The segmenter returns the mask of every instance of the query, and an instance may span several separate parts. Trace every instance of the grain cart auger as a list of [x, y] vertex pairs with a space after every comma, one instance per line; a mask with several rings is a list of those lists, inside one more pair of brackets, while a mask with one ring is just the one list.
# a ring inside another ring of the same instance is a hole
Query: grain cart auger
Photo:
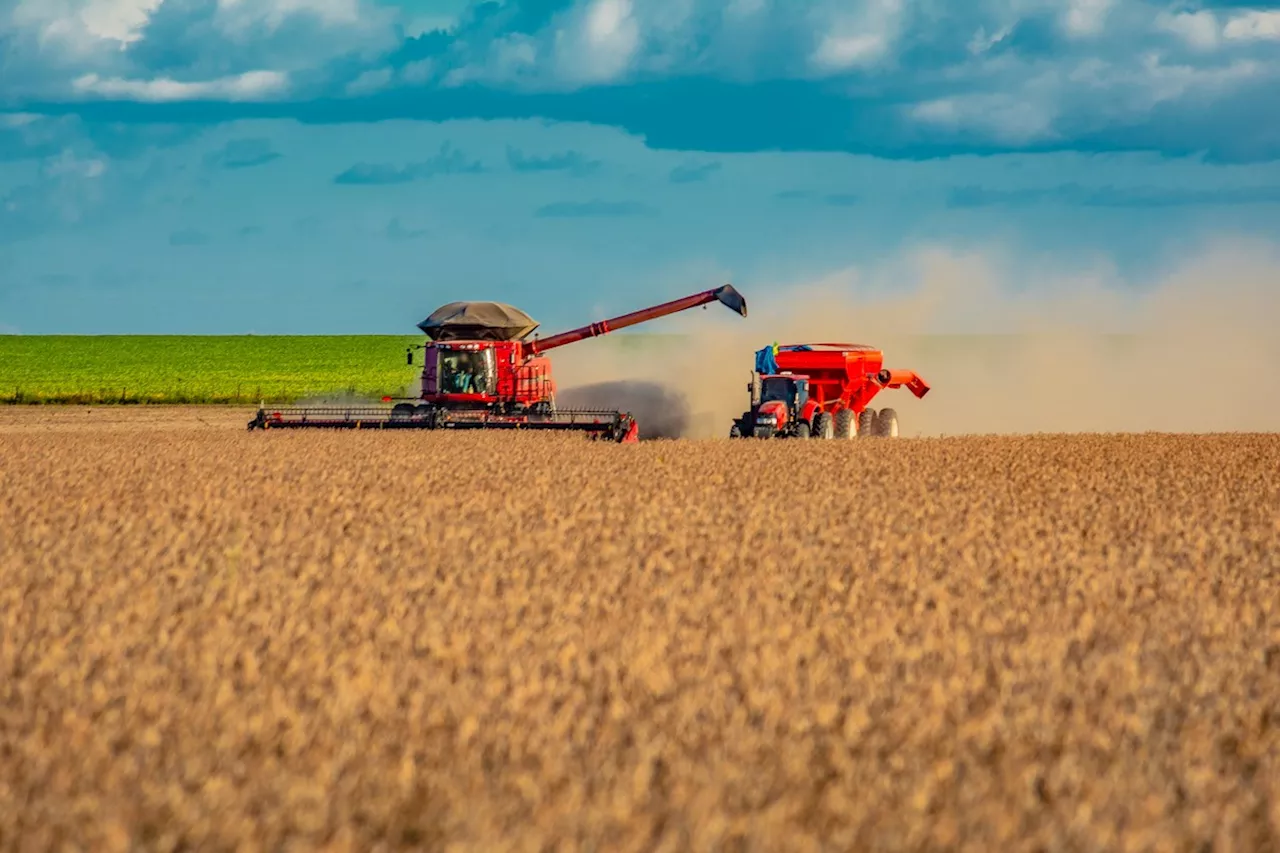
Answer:
[[420, 396], [410, 398], [382, 398], [393, 405], [360, 407], [336, 406], [260, 408], [248, 429], [315, 428], [376, 429], [521, 429], [582, 431], [592, 437], [627, 443], [638, 441], [638, 424], [628, 412], [592, 409], [557, 409], [550, 361], [543, 355], [549, 350], [717, 301], [744, 317], [747, 313], [746, 301], [731, 285], [727, 285], [544, 338], [527, 339], [539, 324], [518, 308], [495, 302], [452, 302], [439, 308], [417, 326], [430, 340], [407, 351], [407, 364], [414, 364], [414, 350], [423, 350]]
[[730, 437], [788, 437], [811, 438], [898, 437], [899, 429], [897, 413], [893, 408], [874, 410], [868, 406], [881, 389], [905, 387], [920, 400], [929, 392], [930, 386], [913, 371], [884, 369], [882, 351], [866, 345], [839, 343], [818, 343], [767, 347], [756, 352], [756, 366], [749, 389], [751, 395], [750, 408], [731, 426]]

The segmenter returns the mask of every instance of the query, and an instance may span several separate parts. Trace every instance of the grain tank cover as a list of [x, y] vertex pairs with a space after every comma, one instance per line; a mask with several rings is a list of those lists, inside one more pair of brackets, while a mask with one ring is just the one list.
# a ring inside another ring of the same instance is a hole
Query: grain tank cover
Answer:
[[524, 312], [505, 303], [473, 301], [450, 302], [439, 308], [417, 326], [433, 341], [466, 340], [510, 341], [523, 339], [540, 324]]

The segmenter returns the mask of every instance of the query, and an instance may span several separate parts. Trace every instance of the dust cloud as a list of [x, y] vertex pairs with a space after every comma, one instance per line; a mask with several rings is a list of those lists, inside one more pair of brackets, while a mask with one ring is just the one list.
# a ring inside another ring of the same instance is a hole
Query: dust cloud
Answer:
[[[1051, 262], [1022, 262], [997, 256], [924, 249], [871, 271], [846, 271], [820, 281], [771, 287], [734, 282], [749, 302], [749, 316], [743, 319], [717, 305], [657, 321], [642, 330], [687, 335], [669, 346], [633, 349], [602, 341], [583, 342], [552, 355], [562, 397], [578, 386], [594, 386], [593, 405], [612, 405], [625, 398], [626, 383], [654, 383], [668, 390], [667, 400], [683, 400], [684, 438], [726, 437], [732, 420], [747, 406], [754, 351], [770, 343], [847, 342], [871, 344], [885, 351], [885, 367], [916, 370], [933, 388], [922, 401], [903, 389], [881, 391], [871, 406], [896, 408], [904, 436], [1010, 433], [1122, 432], [1223, 432], [1280, 430], [1280, 251], [1271, 243], [1221, 241], [1182, 261], [1152, 283], [1126, 281], [1109, 269], [1080, 272], [1055, 271]], [[650, 387], [645, 400], [662, 401]]]
[[659, 438], [679, 438], [688, 434], [691, 426], [689, 399], [677, 390], [662, 383], [637, 380], [615, 380], [576, 386], [557, 392], [557, 406], [561, 408], [592, 408], [615, 409], [631, 413], [639, 424], [639, 439], [644, 440]]

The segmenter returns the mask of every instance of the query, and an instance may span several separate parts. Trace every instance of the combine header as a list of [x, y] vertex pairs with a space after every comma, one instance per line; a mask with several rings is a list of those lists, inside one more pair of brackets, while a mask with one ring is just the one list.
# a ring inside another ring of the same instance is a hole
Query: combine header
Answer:
[[818, 343], [768, 347], [756, 352], [756, 368], [749, 386], [752, 407], [733, 423], [730, 437], [785, 437], [814, 438], [897, 437], [899, 430], [897, 414], [891, 407], [877, 411], [867, 407], [881, 389], [905, 387], [919, 399], [924, 397], [931, 388], [913, 371], [883, 369], [883, 352], [872, 347], [858, 344]]
[[317, 406], [313, 407], [260, 408], [248, 429], [317, 428], [362, 429], [524, 429], [581, 431], [592, 437], [621, 442], [638, 441], [638, 425], [630, 413], [605, 410], [557, 410], [550, 361], [542, 354], [552, 349], [717, 301], [744, 317], [747, 312], [746, 300], [729, 284], [720, 287], [545, 338], [526, 340], [539, 323], [513, 306], [494, 302], [453, 302], [439, 308], [418, 326], [430, 341], [407, 350], [407, 364], [414, 364], [414, 349], [424, 351], [420, 396], [380, 407]]

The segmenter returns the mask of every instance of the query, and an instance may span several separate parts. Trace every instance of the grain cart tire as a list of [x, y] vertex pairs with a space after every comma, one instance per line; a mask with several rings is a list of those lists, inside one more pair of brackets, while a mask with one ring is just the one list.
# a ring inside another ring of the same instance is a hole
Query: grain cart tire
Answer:
[[877, 424], [875, 409], [865, 409], [859, 414], [857, 424], [857, 433], [858, 437], [871, 437], [875, 432], [876, 422]]
[[801, 439], [806, 439], [810, 438], [811, 432], [809, 423], [801, 421], [796, 425], [795, 432], [795, 437]]
[[852, 409], [842, 408], [835, 413], [834, 420], [834, 437], [838, 439], [852, 439], [855, 435], [855, 417]]
[[829, 440], [834, 438], [833, 416], [828, 412], [821, 412], [815, 416], [813, 424], [815, 437], [820, 439]]
[[887, 408], [880, 411], [876, 419], [876, 435], [880, 437], [889, 438], [897, 438], [899, 435], [899, 424], [897, 415], [895, 410], [891, 408]]
[[393, 405], [390, 416], [391, 421], [408, 421], [413, 417], [415, 409], [414, 404], [404, 403]]

